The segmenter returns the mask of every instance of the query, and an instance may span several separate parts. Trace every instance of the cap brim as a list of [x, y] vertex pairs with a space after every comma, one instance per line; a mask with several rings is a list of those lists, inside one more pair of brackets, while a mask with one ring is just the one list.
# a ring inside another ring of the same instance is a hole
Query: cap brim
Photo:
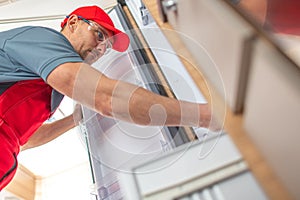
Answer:
[[110, 25], [105, 23], [97, 22], [100, 25], [108, 30], [112, 31], [113, 35], [114, 42], [112, 46], [113, 49], [120, 52], [123, 52], [127, 50], [130, 42], [130, 40], [127, 34], [114, 27]]

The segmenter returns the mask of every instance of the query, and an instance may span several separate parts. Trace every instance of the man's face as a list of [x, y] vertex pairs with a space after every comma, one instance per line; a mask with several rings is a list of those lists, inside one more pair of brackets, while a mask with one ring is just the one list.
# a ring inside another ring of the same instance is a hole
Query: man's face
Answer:
[[113, 40], [112, 33], [102, 27], [96, 23], [92, 21], [89, 21], [83, 18], [81, 19], [83, 20], [78, 20], [78, 24], [77, 28], [74, 32], [72, 39], [74, 48], [79, 54], [88, 64], [92, 64], [96, 61], [111, 49], [113, 42]]

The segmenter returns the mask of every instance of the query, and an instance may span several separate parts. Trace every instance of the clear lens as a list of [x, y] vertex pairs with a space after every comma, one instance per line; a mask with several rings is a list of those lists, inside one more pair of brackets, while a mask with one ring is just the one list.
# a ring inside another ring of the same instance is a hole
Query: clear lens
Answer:
[[105, 53], [103, 54], [107, 54], [111, 51], [112, 47], [112, 44], [109, 39], [107, 39], [102, 43], [105, 43], [106, 49]]
[[112, 48], [112, 43], [109, 39], [109, 36], [105, 34], [105, 31], [104, 31], [99, 27], [92, 22], [80, 16], [77, 16], [89, 25], [88, 28], [88, 30], [92, 30], [96, 32], [94, 33], [97, 33], [97, 40], [102, 44], [100, 45], [105, 45], [106, 49], [105, 47], [106, 50], [104, 54], [107, 54]]

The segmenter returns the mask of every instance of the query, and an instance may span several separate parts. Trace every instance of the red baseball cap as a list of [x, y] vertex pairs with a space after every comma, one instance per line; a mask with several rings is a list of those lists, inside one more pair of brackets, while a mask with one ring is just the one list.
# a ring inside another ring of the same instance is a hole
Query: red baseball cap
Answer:
[[[130, 40], [127, 34], [115, 28], [114, 24], [109, 16], [104, 10], [97, 6], [84, 6], [86, 7], [82, 7], [78, 8], [72, 12], [69, 16], [73, 14], [80, 16], [88, 20], [91, 20], [97, 23], [101, 26], [110, 31], [113, 33], [114, 42], [112, 46], [113, 49], [120, 52], [124, 52], [128, 48]], [[61, 24], [62, 29], [63, 28], [67, 22], [68, 18], [67, 16]]]

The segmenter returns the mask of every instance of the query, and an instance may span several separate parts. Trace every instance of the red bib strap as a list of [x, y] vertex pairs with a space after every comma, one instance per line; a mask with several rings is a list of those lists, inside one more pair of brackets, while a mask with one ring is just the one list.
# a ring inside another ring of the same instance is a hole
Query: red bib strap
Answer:
[[0, 118], [8, 124], [14, 131], [19, 139], [20, 146], [21, 145], [25, 144], [30, 136], [34, 133], [40, 125], [49, 118], [51, 114], [51, 98], [52, 88], [41, 79], [37, 79], [31, 80], [20, 81], [16, 83], [7, 89], [0, 97]]

